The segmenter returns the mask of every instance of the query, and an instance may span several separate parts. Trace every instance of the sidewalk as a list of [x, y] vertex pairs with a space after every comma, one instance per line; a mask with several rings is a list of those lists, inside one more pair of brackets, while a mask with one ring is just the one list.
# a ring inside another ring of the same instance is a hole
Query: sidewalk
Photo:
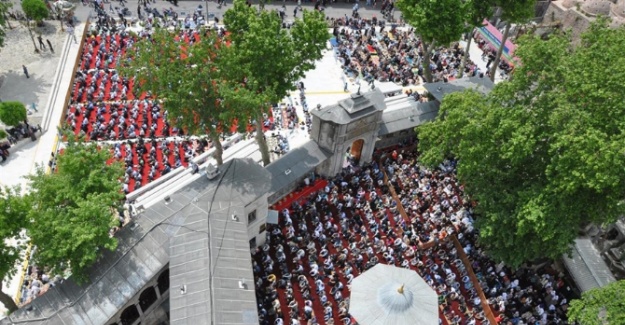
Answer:
[[[0, 167], [1, 172], [0, 181], [0, 186], [27, 185], [24, 177], [34, 172], [38, 165], [47, 166], [51, 154], [57, 147], [57, 126], [66, 107], [65, 98], [66, 92], [69, 88], [73, 75], [73, 65], [80, 51], [79, 44], [74, 43], [71, 39], [67, 38], [63, 48], [56, 49], [64, 52], [56, 69], [55, 78], [56, 83], [51, 85], [53, 90], [59, 93], [57, 97], [53, 92], [49, 94], [48, 99], [54, 101], [39, 109], [48, 108], [43, 112], [43, 122], [49, 119], [49, 126], [47, 132], [43, 124], [44, 130], [43, 134], [38, 133], [39, 139], [33, 143], [29, 141], [25, 144], [19, 144], [6, 161]], [[4, 291], [15, 298], [21, 286], [23, 269], [19, 271], [10, 281], [5, 282]], [[75, 28], [76, 35], [82, 35], [85, 25], [81, 24]]]

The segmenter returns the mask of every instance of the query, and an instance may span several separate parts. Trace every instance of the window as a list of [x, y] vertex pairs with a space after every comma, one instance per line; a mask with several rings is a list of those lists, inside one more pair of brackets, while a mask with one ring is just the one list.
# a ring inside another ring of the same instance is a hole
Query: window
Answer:
[[248, 224], [250, 224], [256, 220], [256, 210], [253, 211], [248, 214]]
[[253, 238], [249, 241], [250, 247], [252, 249], [256, 248], [257, 247], [256, 243], [256, 239], [255, 237]]

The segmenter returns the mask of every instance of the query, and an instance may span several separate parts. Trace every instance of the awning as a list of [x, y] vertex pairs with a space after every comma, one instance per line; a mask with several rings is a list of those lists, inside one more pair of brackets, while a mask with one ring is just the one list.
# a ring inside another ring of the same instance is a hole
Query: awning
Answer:
[[564, 254], [563, 259], [564, 263], [579, 289], [584, 292], [597, 287], [602, 287], [616, 280], [605, 262], [602, 258], [598, 250], [595, 249], [590, 239], [586, 238], [576, 238], [570, 257]]

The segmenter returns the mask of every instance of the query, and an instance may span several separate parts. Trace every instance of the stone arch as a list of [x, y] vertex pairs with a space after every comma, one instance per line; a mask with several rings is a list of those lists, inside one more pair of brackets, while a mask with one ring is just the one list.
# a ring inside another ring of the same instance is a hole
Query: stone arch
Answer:
[[159, 276], [157, 282], [157, 286], [160, 294], [162, 295], [168, 290], [169, 290], [170, 285], [169, 276], [169, 269], [165, 269]]
[[141, 309], [141, 310], [145, 312], [147, 310], [158, 300], [158, 296], [156, 291], [154, 287], [150, 286], [150, 287], [146, 288], [141, 294], [139, 298], [139, 305]]
[[140, 314], [138, 310], [136, 305], [132, 305], [128, 306], [122, 313], [120, 317], [120, 324], [123, 325], [132, 325], [140, 318]]
[[350, 158], [353, 165], [357, 166], [361, 160], [362, 156], [363, 149], [365, 145], [365, 141], [363, 138], [359, 138], [354, 140], [351, 144], [347, 153], [349, 154], [349, 158]]

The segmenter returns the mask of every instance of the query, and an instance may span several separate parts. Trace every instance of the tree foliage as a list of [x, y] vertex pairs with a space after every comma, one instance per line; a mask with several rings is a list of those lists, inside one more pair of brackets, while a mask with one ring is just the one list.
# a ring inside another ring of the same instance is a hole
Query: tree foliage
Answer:
[[527, 23], [530, 19], [534, 17], [534, 9], [535, 11], [536, 0], [496, 0], [497, 6], [502, 10], [501, 19], [506, 22], [506, 24], [496, 56], [490, 71], [490, 79], [494, 81], [497, 68], [498, 68], [505, 44], [508, 38], [511, 25], [517, 23]]
[[0, 1], [0, 47], [4, 47], [4, 42], [6, 35], [6, 29], [9, 23], [8, 22], [8, 12], [10, 8], [14, 5], [10, 2], [6, 1]]
[[576, 322], [582, 325], [624, 324], [625, 324], [625, 280], [615, 282], [611, 283], [601, 288], [596, 288], [583, 293], [581, 299], [572, 300], [569, 308], [567, 314], [571, 322]]
[[[2, 281], [15, 275], [16, 263], [20, 261], [20, 252], [25, 249], [25, 241], [23, 229], [27, 223], [27, 215], [29, 210], [30, 204], [26, 198], [21, 195], [21, 191], [19, 187], [11, 188], [0, 189], [0, 278]], [[0, 291], [0, 300], [10, 312], [16, 310], [17, 306], [10, 296]]]
[[224, 22], [230, 34], [231, 46], [224, 49], [220, 67], [230, 82], [221, 86], [231, 90], [225, 92], [225, 100], [237, 106], [241, 113], [256, 120], [257, 137], [265, 165], [269, 163], [269, 155], [267, 145], [263, 138], [262, 129], [262, 114], [266, 112], [271, 104], [281, 101], [295, 86], [295, 82], [303, 77], [305, 72], [314, 68], [315, 61], [322, 57], [322, 52], [330, 36], [327, 29], [325, 18], [321, 12], [304, 10], [302, 18], [296, 19], [290, 29], [284, 29], [280, 18], [276, 13], [263, 10], [259, 12], [246, 4], [245, 0], [235, 0], [233, 5], [224, 15]]
[[462, 77], [467, 60], [469, 56], [470, 47], [473, 39], [472, 35], [474, 28], [482, 26], [484, 20], [492, 15], [496, 0], [469, 0], [466, 4], [467, 13], [465, 17], [465, 23], [466, 33], [468, 33], [467, 41], [467, 45], [465, 49], [465, 54], [462, 59], [461, 66], [458, 72], [458, 78]]
[[98, 250], [103, 248], [111, 250], [116, 248], [117, 242], [115, 238], [110, 236], [110, 229], [120, 223], [115, 217], [115, 210], [121, 203], [124, 197], [120, 190], [120, 179], [123, 175], [123, 169], [117, 161], [109, 165], [105, 162], [113, 157], [109, 150], [77, 141], [70, 136], [63, 153], [57, 158], [57, 171], [47, 175], [41, 166], [29, 177], [30, 187], [29, 197], [33, 204], [29, 214], [30, 222], [27, 228], [32, 244], [37, 246], [35, 261], [38, 266], [50, 268], [58, 272], [71, 269], [72, 275], [79, 281], [85, 280], [87, 268], [95, 262], [99, 255]]
[[516, 52], [522, 63], [516, 70], [511, 81], [498, 84], [492, 92], [485, 97], [474, 91], [445, 96], [437, 120], [418, 128], [423, 163], [435, 167], [444, 157], [453, 156], [459, 160], [458, 175], [470, 196], [477, 201], [480, 215], [477, 221], [481, 243], [492, 256], [513, 266], [542, 257], [556, 258], [567, 252], [581, 225], [587, 222], [610, 223], [624, 213], [625, 175], [621, 172], [625, 167], [625, 94], [622, 90], [622, 81], [625, 76], [625, 57], [619, 54], [625, 43], [625, 29], [608, 29], [606, 21], [598, 21], [583, 35], [581, 46], [572, 47], [568, 37], [557, 35], [546, 41], [530, 35], [521, 39]]
[[21, 5], [26, 17], [32, 20], [38, 21], [42, 21], [48, 17], [48, 8], [43, 0], [22, 0]]
[[216, 148], [216, 159], [218, 164], [222, 164], [222, 150], [219, 136], [222, 131], [228, 131], [237, 117], [234, 110], [227, 108], [220, 99], [219, 86], [223, 82], [220, 78], [218, 69], [215, 62], [218, 58], [219, 49], [225, 45], [215, 33], [209, 31], [203, 34], [200, 41], [189, 44], [174, 38], [174, 34], [165, 29], [156, 29], [150, 39], [141, 40], [134, 45], [132, 51], [128, 51], [122, 72], [127, 75], [136, 75], [138, 90], [143, 91], [149, 91], [158, 95], [164, 102], [164, 107], [168, 110], [170, 123], [193, 134], [207, 134], [212, 141]]
[[418, 34], [422, 42], [424, 57], [423, 66], [426, 82], [432, 82], [430, 66], [431, 62], [430, 57], [435, 44], [446, 46], [453, 42], [458, 41], [465, 30], [465, 23], [470, 2], [459, 0], [398, 0], [396, 3], [397, 8], [401, 11], [405, 21], [415, 28], [415, 33]]
[[0, 121], [9, 126], [15, 126], [27, 119], [27, 112], [24, 104], [20, 102], [14, 101], [9, 101], [7, 102], [0, 102]]

